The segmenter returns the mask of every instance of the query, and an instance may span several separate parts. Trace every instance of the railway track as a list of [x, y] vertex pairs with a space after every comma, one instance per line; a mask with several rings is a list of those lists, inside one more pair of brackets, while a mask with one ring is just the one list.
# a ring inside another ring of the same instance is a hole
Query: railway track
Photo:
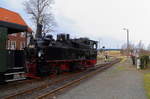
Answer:
[[98, 67], [97, 70], [94, 71], [87, 74], [87, 75], [80, 77], [77, 79], [71, 81], [53, 90], [49, 91], [48, 92], [37, 97], [37, 99], [44, 99], [48, 97], [49, 99], [51, 95], [51, 97], [56, 94], [57, 94], [62, 91], [66, 89], [67, 88], [80, 83], [82, 81], [88, 78], [93, 76], [98, 73], [104, 70], [105, 70], [110, 67], [114, 64], [120, 62], [120, 59], [119, 59], [117, 60], [116, 60], [111, 63], [105, 64], [105, 66]]
[[65, 74], [58, 79], [53, 78], [52, 80], [51, 78], [52, 82], [46, 82], [46, 83], [39, 86], [38, 86], [31, 88], [23, 90], [19, 91], [21, 92], [15, 93], [17, 92], [10, 94], [12, 95], [9, 95], [3, 98], [6, 99], [10, 99], [14, 98], [14, 99], [19, 96], [26, 94], [29, 94], [33, 92], [34, 91], [40, 90], [46, 88], [46, 87], [54, 84], [55, 83], [57, 83], [68, 78], [69, 77], [74, 76], [74, 75], [79, 73], [78, 71], [77, 73], [69, 75], [67, 74]]
[[120, 61], [120, 59], [118, 59], [110, 63], [101, 64], [96, 66], [94, 70], [93, 69], [87, 70], [83, 72], [80, 72], [66, 76], [58, 80], [56, 80], [52, 82], [43, 84], [43, 85], [33, 88], [32, 88], [25, 90], [22, 91], [14, 94], [12, 94], [6, 97], [3, 98], [6, 99], [32, 99], [36, 97], [39, 99], [44, 99], [42, 98], [50, 97], [54, 94], [58, 93], [63, 90], [73, 85], [80, 83], [80, 81], [81, 81], [90, 77], [93, 76], [101, 71], [102, 71], [110, 67], [114, 64]]
[[6, 97], [8, 97], [10, 94], [10, 96], [14, 96], [18, 94], [19, 93], [26, 93], [25, 91], [33, 89], [39, 86], [44, 85], [51, 82], [58, 80], [71, 74], [69, 73], [64, 73], [61, 75], [54, 76], [54, 75], [50, 77], [46, 77], [41, 79], [39, 79], [25, 80], [17, 82], [10, 83], [2, 86], [1, 84], [0, 89], [1, 92], [0, 95], [0, 99]]

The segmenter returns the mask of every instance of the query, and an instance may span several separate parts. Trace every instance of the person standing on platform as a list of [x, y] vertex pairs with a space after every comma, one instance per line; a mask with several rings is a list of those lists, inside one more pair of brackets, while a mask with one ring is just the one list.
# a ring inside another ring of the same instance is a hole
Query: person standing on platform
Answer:
[[131, 56], [132, 62], [132, 64], [135, 65], [136, 59], [134, 58], [137, 58], [133, 55]]
[[132, 51], [131, 54], [132, 64], [135, 65], [136, 65], [136, 58], [135, 51]]
[[140, 68], [141, 62], [139, 56], [137, 59], [137, 69], [142, 69]]

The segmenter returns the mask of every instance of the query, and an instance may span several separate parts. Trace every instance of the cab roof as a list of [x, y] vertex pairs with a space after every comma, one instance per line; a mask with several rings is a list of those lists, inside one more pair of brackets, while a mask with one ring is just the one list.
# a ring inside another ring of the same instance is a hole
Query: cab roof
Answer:
[[31, 28], [29, 27], [28, 26], [21, 16], [17, 13], [4, 8], [1, 8], [0, 6], [0, 26], [3, 27], [7, 27], [8, 28], [8, 32], [9, 34], [14, 33], [23, 32], [27, 31], [25, 32], [32, 32]]

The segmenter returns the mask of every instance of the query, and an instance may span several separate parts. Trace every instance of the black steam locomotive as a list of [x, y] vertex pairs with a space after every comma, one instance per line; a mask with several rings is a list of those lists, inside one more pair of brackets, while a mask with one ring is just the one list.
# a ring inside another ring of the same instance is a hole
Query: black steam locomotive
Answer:
[[44, 37], [39, 38], [35, 40], [31, 39], [30, 43], [27, 49], [26, 48], [27, 63], [26, 61], [27, 75], [28, 77], [32, 77], [34, 78], [40, 76], [44, 76], [52, 74], [59, 74], [66, 71], [70, 71], [70, 72], [91, 67], [95, 65], [93, 64], [96, 64], [97, 50], [97, 42], [92, 40], [90, 40], [87, 38], [85, 38], [71, 39], [69, 34], [58, 34], [56, 40], [54, 40], [52, 35], [48, 35]]

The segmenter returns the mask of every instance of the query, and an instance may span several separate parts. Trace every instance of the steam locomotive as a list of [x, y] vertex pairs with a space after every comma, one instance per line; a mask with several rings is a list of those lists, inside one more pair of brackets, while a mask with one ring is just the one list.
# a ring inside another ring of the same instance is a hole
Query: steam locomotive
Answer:
[[46, 76], [52, 74], [59, 74], [63, 72], [71, 72], [76, 71], [81, 69], [85, 69], [91, 67], [93, 67], [95, 63], [96, 65], [97, 49], [97, 42], [89, 39], [87, 38], [83, 38], [71, 39], [69, 34], [58, 34], [56, 39], [55, 41], [52, 35], [49, 35], [36, 39], [37, 40], [31, 39], [29, 46], [26, 50], [26, 54], [27, 58], [26, 62], [27, 76], [30, 77], [35, 78], [41, 76]]

